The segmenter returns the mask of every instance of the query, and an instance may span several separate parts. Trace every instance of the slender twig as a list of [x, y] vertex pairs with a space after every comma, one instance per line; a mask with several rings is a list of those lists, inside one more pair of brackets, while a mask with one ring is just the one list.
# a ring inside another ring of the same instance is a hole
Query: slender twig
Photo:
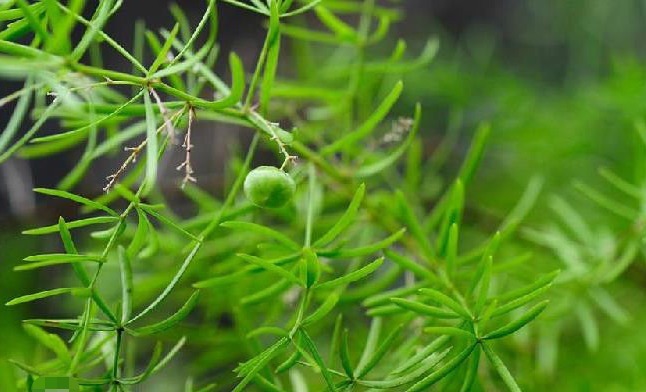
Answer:
[[171, 143], [175, 144], [175, 131], [167, 109], [155, 89], [149, 86], [150, 95], [154, 98], [162, 116], [164, 120], [164, 122], [168, 136], [170, 139]]
[[185, 149], [185, 159], [177, 168], [178, 171], [184, 169], [184, 176], [181, 187], [184, 188], [187, 183], [191, 182], [195, 183], [197, 180], [193, 175], [194, 171], [191, 162], [191, 152], [193, 145], [191, 141], [192, 129], [192, 125], [195, 118], [195, 111], [193, 107], [190, 107], [188, 111], [188, 125], [183, 144], [182, 145]]
[[280, 152], [284, 158], [283, 162], [280, 168], [282, 170], [286, 167], [288, 163], [295, 161], [298, 157], [290, 154], [288, 151], [286, 146], [279, 136], [277, 130], [280, 130], [280, 124], [269, 121], [255, 111], [249, 109], [246, 113], [246, 118], [258, 129], [269, 135], [270, 140], [277, 144]]
[[44, 83], [37, 83], [32, 85], [22, 88], [0, 99], [0, 108], [1, 108], [8, 103], [22, 96], [23, 95], [39, 89], [44, 86]]
[[[106, 192], [108, 192], [131, 164], [135, 163], [137, 158], [143, 149], [147, 144], [147, 139], [143, 139], [141, 143], [134, 147], [125, 147], [123, 151], [128, 151], [131, 153], [129, 155], [123, 162], [116, 172], [115, 172], [105, 178], [109, 181], [103, 189]], [[169, 119], [171, 122], [173, 121], [184, 112], [185, 108], [183, 108], [173, 114]], [[158, 127], [156, 131], [156, 135], [159, 135], [166, 126], [166, 122]]]
[[137, 84], [127, 81], [116, 81], [109, 78], [105, 76], [105, 81], [101, 82], [91, 83], [79, 86], [67, 88], [71, 92], [85, 90], [90, 90], [96, 87], [102, 86], [119, 85], [135, 85]]

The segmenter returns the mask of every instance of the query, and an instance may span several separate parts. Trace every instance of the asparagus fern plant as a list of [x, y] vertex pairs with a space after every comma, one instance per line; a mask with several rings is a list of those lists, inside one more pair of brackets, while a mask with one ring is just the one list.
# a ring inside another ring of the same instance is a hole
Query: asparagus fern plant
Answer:
[[[185, 391], [431, 390], [473, 391], [503, 386], [517, 392], [530, 378], [509, 367], [514, 336], [527, 331], [549, 306], [545, 297], [559, 271], [526, 270], [527, 255], [507, 245], [539, 194], [542, 180], [533, 178], [511, 213], [493, 230], [484, 233], [465, 213], [471, 183], [483, 155], [491, 127], [481, 124], [459, 169], [442, 187], [428, 187], [428, 180], [439, 176], [452, 135], [428, 157], [421, 136], [423, 106], [396, 106], [403, 89], [402, 74], [431, 64], [439, 43], [431, 38], [418, 56], [409, 56], [404, 40], [393, 42], [390, 26], [404, 17], [391, 2], [332, 0], [208, 0], [195, 26], [177, 5], [170, 8], [177, 24], [154, 32], [139, 24], [133, 43], [116, 42], [104, 29], [123, 1], [4, 0], [0, 5], [0, 78], [24, 83], [23, 87], [0, 101], [15, 108], [0, 138], [0, 160], [50, 156], [81, 148], [83, 152], [74, 168], [53, 189], [35, 188], [35, 192], [76, 203], [85, 217], [66, 219], [25, 231], [25, 235], [58, 237], [58, 249], [27, 257], [15, 270], [56, 269], [70, 272], [70, 279], [44, 281], [40, 292], [13, 298], [8, 307], [42, 300], [70, 305], [56, 309], [57, 317], [24, 320], [25, 331], [51, 352], [28, 363], [15, 361], [19, 390], [28, 390], [38, 377], [68, 376], [87, 390], [130, 391], [166, 379], [164, 375], [182, 373]], [[253, 136], [245, 154], [228, 158], [228, 180], [222, 199], [202, 190], [192, 159], [193, 137], [200, 122], [216, 122]], [[222, 53], [218, 41], [218, 7], [235, 6], [263, 16], [266, 36], [254, 66], [247, 70], [236, 53]], [[178, 186], [196, 207], [195, 215], [184, 217], [175, 214], [158, 187], [159, 162], [169, 149], [183, 150]], [[602, 288], [593, 271], [564, 256], [568, 273], [559, 286], [580, 278], [590, 285], [590, 296], [619, 320], [622, 316]], [[125, 156], [106, 177], [102, 195], [75, 194], [80, 179], [96, 175], [95, 163], [124, 149]], [[585, 242], [595, 238], [565, 202], [556, 200], [553, 207]], [[584, 298], [575, 307], [590, 346], [598, 339]], [[562, 235], [526, 230], [525, 238], [563, 250]], [[100, 55], [109, 51], [123, 57], [131, 66], [121, 69], [103, 68]], [[615, 278], [632, 259], [637, 245], [631, 242], [621, 256], [622, 264], [609, 266]], [[274, 167], [254, 169], [259, 149], [275, 152]], [[223, 56], [229, 63], [230, 79], [214, 72], [214, 64]], [[607, 172], [610, 181], [633, 196], [642, 193]], [[393, 48], [385, 58], [374, 54], [388, 46]], [[74, 40], [71, 32], [81, 29], [80, 39]], [[44, 124], [56, 131], [44, 134]]]

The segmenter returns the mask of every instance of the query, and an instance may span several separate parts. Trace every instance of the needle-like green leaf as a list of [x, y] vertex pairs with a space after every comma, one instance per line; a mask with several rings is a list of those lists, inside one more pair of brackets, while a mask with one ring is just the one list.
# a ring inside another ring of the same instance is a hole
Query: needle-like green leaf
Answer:
[[179, 30], [179, 25], [180, 24], [176, 23], [170, 33], [157, 55], [155, 59], [152, 64], [148, 70], [148, 75], [154, 75], [156, 71], [160, 68], [162, 64], [168, 61], [168, 54], [174, 40]]
[[316, 248], [320, 248], [327, 245], [331, 242], [352, 223], [354, 222], [360, 206], [365, 194], [365, 184], [361, 184], [355, 193], [348, 207], [338, 221], [322, 236], [318, 240], [314, 242], [313, 247]]
[[66, 345], [58, 335], [48, 333], [42, 329], [32, 324], [23, 324], [23, 327], [29, 335], [38, 340], [38, 342], [55, 353], [59, 360], [67, 367], [71, 361], [71, 356]]
[[452, 327], [427, 327], [423, 329], [425, 333], [440, 335], [449, 335], [449, 336], [461, 338], [461, 339], [476, 340], [476, 337], [472, 333], [460, 328]]
[[262, 225], [249, 222], [237, 221], [228, 221], [222, 223], [220, 226], [237, 230], [254, 232], [273, 239], [284, 245], [293, 251], [299, 250], [301, 247], [297, 243], [278, 231]]
[[122, 292], [121, 301], [121, 324], [125, 323], [130, 318], [132, 309], [133, 281], [133, 276], [132, 267], [128, 253], [122, 246], [118, 246], [118, 258], [120, 271], [121, 285], [121, 294]]
[[469, 357], [477, 344], [472, 344], [467, 347], [448, 361], [440, 368], [422, 379], [405, 391], [408, 392], [413, 392], [426, 391], [430, 387], [445, 377], [450, 373]]
[[319, 4], [319, 6], [314, 7], [315, 12], [320, 21], [340, 39], [354, 42], [359, 39], [358, 33], [354, 29], [323, 6]]
[[132, 328], [128, 328], [130, 333], [135, 336], [143, 336], [155, 334], [165, 331], [173, 327], [187, 317], [193, 309], [197, 303], [199, 295], [199, 290], [194, 292], [178, 311], [169, 317], [157, 323], [142, 327]]
[[145, 213], [141, 209], [137, 208], [136, 211], [137, 211], [138, 221], [137, 228], [133, 237], [130, 243], [127, 248], [127, 253], [129, 258], [134, 258], [137, 254], [143, 247], [149, 238], [150, 228], [151, 230], [151, 225]]
[[23, 88], [27, 91], [21, 95], [10, 117], [4, 130], [0, 135], [0, 154], [3, 154], [7, 146], [12, 140], [14, 136], [19, 129], [31, 102], [32, 92], [29, 90], [33, 84], [31, 78], [26, 80]]
[[301, 285], [302, 283], [296, 276], [287, 270], [277, 265], [267, 261], [259, 257], [249, 255], [245, 254], [238, 254], [237, 256], [247, 262], [252, 263], [268, 271], [273, 272], [279, 275], [283, 278], [286, 279], [292, 283], [297, 285]]
[[437, 277], [429, 269], [425, 268], [418, 263], [406, 257], [394, 252], [389, 249], [385, 249], [384, 253], [388, 259], [396, 263], [406, 270], [410, 271], [418, 277], [422, 279], [437, 280]]
[[274, 82], [278, 65], [281, 43], [280, 26], [279, 3], [277, 0], [270, 3], [270, 10], [269, 27], [267, 35], [267, 53], [264, 68], [259, 97], [261, 113], [266, 113], [268, 108], [271, 97], [271, 92]]
[[[105, 261], [101, 257], [95, 256], [78, 255], [74, 254], [71, 255], [67, 254], [55, 254], [53, 255], [40, 255], [37, 257], [29, 257], [24, 260], [29, 261], [35, 261], [35, 262], [23, 264], [14, 267], [14, 271], [22, 271], [31, 270], [44, 267], [65, 264], [83, 263], [92, 262], [102, 263]], [[38, 258], [38, 260], [34, 259]]]
[[405, 140], [391, 153], [385, 157], [371, 164], [365, 165], [359, 168], [353, 173], [356, 177], [361, 178], [369, 177], [378, 173], [384, 170], [395, 163], [406, 151], [415, 139], [420, 126], [421, 116], [421, 105], [418, 103], [415, 108], [415, 112], [412, 126], [411, 127]]
[[386, 338], [382, 340], [376, 350], [364, 361], [360, 361], [355, 373], [357, 378], [361, 378], [368, 374], [384, 357], [392, 347], [395, 342], [400, 336], [400, 334], [405, 325], [403, 324], [399, 324], [390, 332]]
[[[24, 145], [40, 130], [43, 125], [53, 114], [56, 109], [60, 106], [61, 102], [60, 97], [57, 97], [38, 118], [31, 127], [31, 128], [24, 132], [22, 136], [10, 147], [0, 154], [0, 164], [4, 162], [9, 158]], [[13, 131], [15, 132], [14, 128], [8, 128], [14, 124], [10, 121], [6, 130]], [[17, 122], [15, 123], [17, 127], [23, 116], [15, 117]], [[23, 108], [21, 105], [17, 110], [26, 110], [26, 106]], [[29, 104], [27, 100], [25, 104], [25, 105]], [[6, 141], [9, 141], [9, 137], [7, 137]]]
[[138, 314], [130, 319], [127, 324], [129, 324], [139, 319], [144, 316], [152, 310], [156, 308], [170, 293], [177, 284], [186, 271], [201, 246], [201, 243], [196, 243], [193, 247], [189, 253], [185, 258], [182, 264], [169, 283], [161, 293], [142, 311]]
[[149, 92], [144, 93], [144, 98], [146, 122], [146, 173], [145, 184], [141, 194], [145, 195], [148, 194], [153, 188], [156, 182], [157, 174], [158, 144], [156, 120], [154, 108], [150, 96]]
[[434, 353], [427, 357], [421, 358], [415, 362], [415, 366], [421, 362], [421, 366], [419, 366], [408, 373], [401, 376], [379, 381], [357, 380], [358, 384], [371, 388], [388, 390], [408, 384], [417, 380], [432, 369], [439, 364], [442, 359], [451, 351], [451, 347], [439, 353]]
[[348, 335], [348, 331], [347, 329], [343, 331], [339, 353], [342, 366], [347, 376], [354, 379], [354, 372], [349, 353]]
[[414, 312], [418, 314], [427, 316], [432, 317], [444, 319], [450, 319], [459, 318], [459, 314], [440, 308], [432, 306], [419, 302], [409, 300], [402, 298], [392, 298], [391, 301], [395, 304], [400, 307]]
[[470, 183], [476, 170], [479, 165], [482, 158], [487, 141], [491, 132], [491, 128], [489, 124], [483, 122], [477, 129], [470, 147], [460, 169], [458, 176], [465, 185]]
[[71, 200], [75, 202], [89, 207], [93, 209], [97, 209], [106, 212], [111, 215], [115, 217], [119, 215], [112, 209], [102, 204], [86, 198], [81, 196], [76, 195], [69, 192], [54, 189], [42, 188], [34, 188], [35, 192], [47, 195], [54, 196]]
[[361, 279], [371, 274], [376, 271], [382, 264], [385, 258], [381, 257], [361, 268], [355, 271], [349, 273], [336, 279], [319, 284], [313, 287], [319, 290], [326, 290], [334, 288], [340, 286], [346, 285]]
[[541, 313], [545, 310], [550, 300], [546, 300], [539, 303], [530, 309], [518, 318], [507, 324], [485, 335], [482, 339], [497, 339], [511, 334], [516, 331], [520, 329], [533, 320]]
[[467, 366], [467, 370], [461, 387], [460, 392], [470, 392], [475, 381], [478, 375], [478, 368], [480, 361], [481, 346], [477, 344], [474, 350], [469, 359]]
[[193, 240], [199, 240], [196, 236], [186, 230], [176, 223], [171, 219], [163, 215], [158, 212], [151, 206], [141, 203], [140, 208], [148, 214], [154, 217], [158, 220], [163, 223], [167, 226]]
[[472, 318], [467, 309], [466, 310], [463, 306], [453, 299], [445, 294], [437, 290], [428, 288], [419, 289], [419, 293], [427, 297], [432, 300], [445, 306], [453, 311], [457, 314], [467, 319], [471, 319]]
[[46, 298], [63, 294], [81, 293], [84, 288], [55, 288], [57, 289], [48, 290], [22, 296], [13, 299], [6, 303], [6, 306], [11, 306], [24, 303]]
[[396, 242], [402, 237], [406, 230], [404, 227], [383, 240], [361, 247], [348, 249], [322, 250], [316, 252], [318, 255], [331, 258], [350, 258], [369, 255], [386, 248]]
[[320, 150], [321, 155], [326, 156], [330, 155], [340, 150], [350, 147], [371, 134], [375, 128], [386, 116], [399, 97], [403, 89], [403, 83], [400, 81], [395, 85], [391, 91], [384, 99], [371, 116], [358, 127], [358, 128], [335, 141], [327, 145]]
[[534, 300], [550, 288], [551, 284], [561, 271], [557, 270], [538, 278], [535, 282], [528, 285], [504, 294], [496, 298], [498, 303], [505, 302], [503, 305], [499, 305], [493, 313], [492, 316], [497, 316], [505, 314]]
[[333, 392], [336, 391], [336, 388], [329, 370], [318, 350], [315, 344], [307, 333], [304, 329], [300, 329], [299, 331], [302, 339], [301, 343], [303, 344], [305, 350], [311, 354], [323, 376], [327, 386], [329, 390]]
[[275, 343], [253, 359], [242, 365], [237, 370], [240, 376], [245, 376], [236, 386], [231, 392], [236, 392], [243, 391], [252, 379], [267, 365], [269, 361], [281, 352], [289, 343], [288, 338], [284, 337]]
[[43, 42], [45, 42], [49, 39], [50, 35], [46, 31], [38, 17], [32, 11], [32, 9], [29, 5], [26, 0], [14, 0], [23, 13], [23, 15], [28, 22], [32, 29]]
[[[99, 224], [114, 223], [119, 219], [113, 216], [98, 216], [100, 217], [95, 217], [66, 222], [66, 226], [68, 229], [85, 227], [87, 226]], [[60, 228], [58, 224], [54, 225], [31, 229], [23, 231], [23, 234], [30, 235], [41, 235], [46, 234], [55, 233], [59, 232]]]
[[490, 345], [486, 342], [482, 342], [481, 346], [487, 357], [492, 365], [496, 370], [499, 374], [504, 382], [507, 386], [511, 392], [521, 392], [520, 388], [511, 374], [498, 355], [491, 349]]
[[304, 327], [310, 324], [315, 323], [325, 317], [329, 312], [333, 310], [339, 299], [339, 293], [333, 293], [327, 297], [320, 306], [311, 314], [304, 319], [300, 324]]

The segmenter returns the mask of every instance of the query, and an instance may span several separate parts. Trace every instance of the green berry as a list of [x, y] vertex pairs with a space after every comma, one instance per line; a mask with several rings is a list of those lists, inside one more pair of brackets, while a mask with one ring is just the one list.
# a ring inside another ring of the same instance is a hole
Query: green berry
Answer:
[[292, 178], [285, 172], [275, 167], [269, 166], [260, 166], [249, 172], [244, 182], [244, 190], [245, 194], [250, 201], [257, 206], [265, 208], [278, 208], [283, 206], [290, 201], [295, 191], [295, 184]]

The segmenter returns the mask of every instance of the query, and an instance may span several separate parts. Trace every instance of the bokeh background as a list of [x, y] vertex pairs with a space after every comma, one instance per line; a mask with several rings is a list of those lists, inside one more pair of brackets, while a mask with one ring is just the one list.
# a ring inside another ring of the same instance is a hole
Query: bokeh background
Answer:
[[[544, 192], [526, 223], [527, 228], [541, 227], [555, 219], [549, 207], [550, 196], [557, 195], [568, 199], [592, 224], [601, 229], [623, 230], [622, 222], [602, 211], [573, 188], [576, 181], [603, 187], [597, 168], [610, 167], [625, 178], [642, 179], [633, 164], [637, 141], [635, 126], [646, 114], [646, 2], [639, 0], [524, 0], [471, 1], [461, 0], [403, 0], [398, 2], [405, 11], [405, 18], [394, 27], [392, 39], [405, 38], [412, 53], [419, 51], [429, 37], [438, 36], [442, 45], [434, 63], [405, 76], [405, 92], [395, 111], [403, 112], [419, 100], [424, 108], [423, 136], [426, 153], [430, 154], [448, 130], [459, 132], [446, 171], [459, 163], [477, 124], [484, 120], [492, 124], [492, 139], [469, 199], [473, 219], [486, 227], [509, 210], [531, 177], [538, 174], [545, 180]], [[623, 326], [600, 318], [601, 340], [597, 351], [589, 352], [578, 333], [567, 334], [561, 339], [559, 367], [567, 377], [550, 384], [552, 389], [567, 391], [646, 391], [646, 335], [642, 331], [646, 316], [642, 309], [646, 271], [640, 259], [616, 288], [617, 298], [631, 312], [633, 322]], [[51, 158], [28, 161], [13, 159], [0, 166], [0, 304], [19, 294], [35, 291], [43, 280], [56, 278], [45, 274], [15, 273], [10, 270], [22, 257], [53, 247], [44, 239], [19, 235], [23, 228], [52, 222], [60, 215], [72, 218], [75, 209], [70, 204], [34, 196], [31, 187], [51, 187], [74, 166], [78, 151]], [[262, 43], [263, 31], [254, 14], [221, 4], [220, 41], [223, 53], [234, 50], [251, 65]], [[228, 150], [238, 137], [234, 129], [200, 129], [196, 166], [201, 187], [216, 194], [222, 182], [222, 166]], [[149, 28], [171, 27], [173, 21], [164, 1], [155, 0], [127, 0], [106, 31], [126, 46], [132, 41], [135, 19], [144, 19]], [[36, 314], [47, 315], [54, 311], [35, 304], [8, 309], [0, 305], [0, 359], [24, 355], [31, 342], [20, 330], [20, 319]], [[83, 195], [99, 195], [114, 162], [104, 162], [77, 189]], [[176, 2], [195, 20], [201, 16], [203, 2], [188, 0]], [[170, 201], [180, 175], [174, 173], [170, 162], [167, 188]], [[0, 363], [0, 380], [10, 380], [10, 367], [4, 362]], [[0, 108], [0, 130], [7, 121], [12, 107]], [[106, 64], [121, 67], [119, 59], [105, 54]], [[17, 86], [2, 82], [0, 95], [5, 95]], [[547, 251], [536, 259], [552, 257]]]

